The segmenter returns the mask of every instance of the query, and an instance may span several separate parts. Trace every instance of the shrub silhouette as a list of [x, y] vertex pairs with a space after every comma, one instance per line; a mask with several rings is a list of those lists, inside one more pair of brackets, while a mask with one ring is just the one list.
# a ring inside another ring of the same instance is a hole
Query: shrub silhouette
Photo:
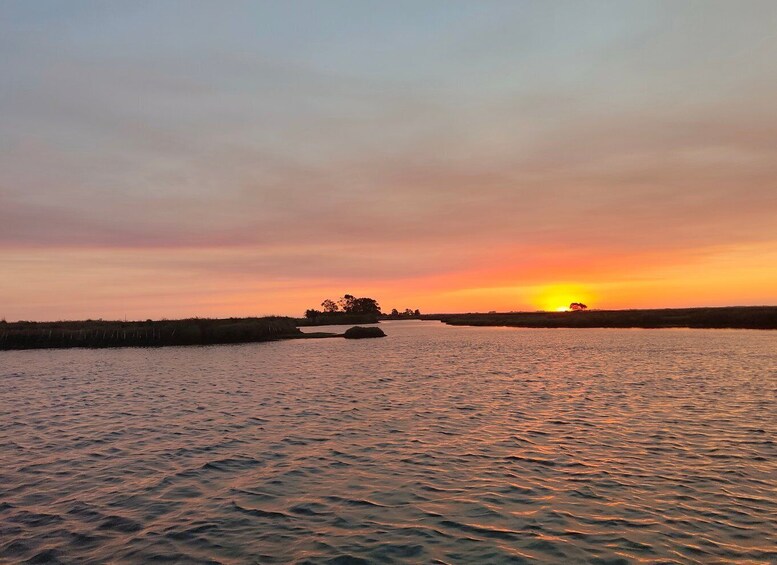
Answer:
[[347, 330], [343, 335], [346, 339], [359, 339], [370, 338], [385, 337], [386, 335], [380, 327], [366, 327], [356, 326]]

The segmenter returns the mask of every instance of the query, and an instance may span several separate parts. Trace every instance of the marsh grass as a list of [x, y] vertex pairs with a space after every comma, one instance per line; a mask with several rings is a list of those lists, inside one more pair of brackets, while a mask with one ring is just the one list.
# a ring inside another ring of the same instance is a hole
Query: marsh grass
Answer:
[[217, 319], [195, 318], [179, 320], [143, 321], [111, 321], [95, 320], [77, 321], [0, 323], [0, 350], [80, 347], [93, 348], [116, 347], [150, 347], [184, 345], [201, 345], [255, 342], [306, 337], [296, 326], [294, 318], [280, 317], [264, 317], [260, 318], [239, 318]]

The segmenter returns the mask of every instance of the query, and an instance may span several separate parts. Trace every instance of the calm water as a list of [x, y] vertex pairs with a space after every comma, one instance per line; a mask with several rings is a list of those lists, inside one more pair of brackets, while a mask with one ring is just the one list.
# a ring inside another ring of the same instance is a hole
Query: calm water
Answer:
[[433, 322], [393, 322], [382, 325], [390, 337], [375, 341], [317, 340], [193, 348], [0, 352], [0, 561], [75, 562], [79, 563], [168, 561], [238, 563], [774, 563], [777, 559], [777, 332], [697, 330], [537, 330], [446, 327]]

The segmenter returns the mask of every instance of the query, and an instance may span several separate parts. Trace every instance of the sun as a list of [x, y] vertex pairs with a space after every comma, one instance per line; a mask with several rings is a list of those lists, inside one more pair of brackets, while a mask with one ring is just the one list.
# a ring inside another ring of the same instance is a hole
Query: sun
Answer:
[[589, 304], [594, 301], [590, 290], [579, 285], [571, 284], [555, 284], [538, 287], [532, 299], [532, 303], [540, 310], [551, 312], [565, 312], [570, 311], [570, 304], [577, 302]]

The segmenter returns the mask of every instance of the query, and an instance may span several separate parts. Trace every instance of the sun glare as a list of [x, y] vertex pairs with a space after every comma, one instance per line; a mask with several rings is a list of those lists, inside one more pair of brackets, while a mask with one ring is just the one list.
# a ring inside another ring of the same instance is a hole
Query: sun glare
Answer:
[[540, 310], [546, 311], [565, 312], [570, 310], [570, 304], [577, 302], [581, 302], [587, 304], [591, 304], [593, 299], [590, 291], [577, 285], [560, 284], [545, 286], [538, 289], [531, 302]]

